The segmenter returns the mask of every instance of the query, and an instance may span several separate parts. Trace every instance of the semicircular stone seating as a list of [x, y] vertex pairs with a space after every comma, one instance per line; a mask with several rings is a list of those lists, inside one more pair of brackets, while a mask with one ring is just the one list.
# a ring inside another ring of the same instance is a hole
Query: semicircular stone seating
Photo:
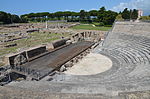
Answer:
[[[67, 75], [65, 75], [64, 80], [63, 82], [72, 83], [70, 82], [77, 83], [97, 83], [103, 85], [101, 86], [110, 87], [118, 87], [119, 90], [123, 91], [121, 87], [122, 86], [134, 86], [134, 88], [129, 88], [129, 90], [134, 90], [139, 88], [139, 90], [146, 88], [145, 90], [149, 88], [150, 88], [150, 86], [147, 86], [150, 81], [147, 80], [150, 79], [150, 34], [147, 33], [148, 32], [150, 33], [150, 29], [146, 27], [150, 27], [150, 23], [138, 22], [140, 23], [130, 22], [116, 22], [113, 29], [112, 30], [108, 35], [102, 47], [99, 48], [102, 50], [95, 52], [105, 55], [111, 59], [113, 63], [113, 65], [111, 69], [105, 72], [96, 75], [84, 76], [80, 76], [70, 75], [72, 76], [67, 79]], [[138, 31], [138, 27], [140, 27], [140, 31]], [[140, 33], [142, 30], [142, 36]], [[145, 86], [143, 86], [144, 84], [145, 82]]]
[[[104, 93], [111, 94], [114, 92], [126, 92], [131, 91], [129, 92], [135, 91], [150, 90], [150, 27], [150, 23], [140, 22], [139, 23], [133, 22], [115, 22], [112, 31], [108, 33], [107, 37], [104, 41], [103, 46], [98, 46], [98, 50], [95, 51], [95, 53], [98, 53], [106, 56], [110, 58], [113, 64], [112, 65], [111, 69], [108, 70], [99, 74], [93, 75], [82, 76], [63, 74], [59, 74], [55, 76], [55, 80], [50, 81], [52, 82], [44, 81], [39, 81], [37, 84], [33, 85], [38, 87], [40, 83], [44, 83], [43, 88], [42, 86], [43, 90], [50, 88], [49, 89], [49, 91], [53, 92], [70, 93]], [[24, 82], [23, 84], [29, 86], [29, 82]], [[15, 86], [23, 86], [22, 84], [18, 85], [18, 84]], [[40, 89], [39, 87], [36, 90]]]

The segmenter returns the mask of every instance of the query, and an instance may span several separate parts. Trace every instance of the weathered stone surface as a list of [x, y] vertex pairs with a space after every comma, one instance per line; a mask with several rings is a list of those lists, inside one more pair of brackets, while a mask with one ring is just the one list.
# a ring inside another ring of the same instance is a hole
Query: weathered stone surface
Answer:
[[[38, 82], [32, 81], [13, 82], [8, 85], [6, 89], [2, 87], [0, 92], [1, 94], [0, 96], [6, 98], [10, 98], [10, 95], [14, 97], [24, 97], [28, 95], [29, 97], [27, 98], [41, 98], [42, 94], [41, 94], [37, 92], [42, 92], [46, 93], [47, 92], [53, 94], [54, 96], [49, 95], [53, 98], [53, 97], [57, 99], [57, 97], [62, 98], [73, 98], [78, 99], [91, 98], [110, 99], [108, 98], [117, 99], [148, 99], [150, 98], [149, 94], [150, 86], [150, 50], [150, 37], [149, 33], [150, 33], [149, 27], [150, 23], [146, 23], [142, 22], [140, 23], [120, 22], [115, 24], [111, 32], [106, 33], [104, 38], [107, 38], [96, 47], [94, 51], [92, 51], [92, 52], [104, 55], [110, 58], [113, 64], [112, 63], [112, 68], [102, 73], [94, 75], [79, 76], [77, 75], [69, 75], [61, 73], [57, 73], [53, 76], [47, 76], [47, 79]], [[30, 91], [29, 93], [24, 92], [25, 90]], [[31, 92], [35, 96], [30, 96]], [[43, 94], [47, 99], [47, 94]], [[18, 95], [17, 92], [18, 89], [20, 93]], [[49, 78], [53, 79], [48, 81], [48, 77]], [[97, 94], [101, 95], [97, 97], [96, 93]], [[13, 90], [16, 90], [16, 93], [12, 93], [15, 91]], [[10, 89], [12, 87], [16, 89]], [[8, 96], [7, 93], [11, 93]], [[84, 95], [80, 97], [81, 96], [79, 94]], [[69, 96], [72, 95], [74, 96]]]

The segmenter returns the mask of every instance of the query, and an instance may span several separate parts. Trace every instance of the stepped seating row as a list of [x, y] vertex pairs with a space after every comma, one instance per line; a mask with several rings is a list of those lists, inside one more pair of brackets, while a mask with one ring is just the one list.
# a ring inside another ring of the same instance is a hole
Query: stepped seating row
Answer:
[[[129, 43], [137, 43], [142, 42], [140, 43], [147, 42], [149, 44], [148, 42], [150, 42], [148, 38], [144, 37], [130, 35], [126, 35], [123, 33], [117, 34], [119, 33], [113, 33], [117, 36], [115, 36], [111, 34], [109, 35], [112, 37], [108, 37], [107, 43], [104, 45], [111, 46], [109, 45], [114, 45], [114, 43], [119, 44], [120, 44], [120, 43], [125, 45]], [[113, 40], [116, 39], [116, 41]]]
[[[99, 75], [103, 75], [101, 79], [101, 76], [97, 75], [91, 79], [91, 78], [87, 80], [89, 83], [90, 79], [92, 83], [92, 81], [99, 82], [97, 81], [102, 82], [109, 79], [109, 81], [113, 82], [113, 79], [116, 79], [116, 81], [120, 81], [119, 80], [119, 78], [123, 78], [121, 80], [124, 78], [125, 78], [125, 74], [129, 80], [131, 78], [135, 78], [131, 76], [134, 74], [139, 73], [137, 77], [137, 79], [140, 78], [140, 74], [141, 74], [141, 76], [144, 71], [142, 72], [139, 71], [141, 70], [136, 70], [136, 68], [142, 68], [142, 65], [144, 68], [142, 69], [148, 70], [148, 65], [150, 61], [150, 54], [149, 56], [150, 50], [150, 46], [149, 48], [150, 43], [150, 39], [146, 37], [141, 36], [127, 35], [128, 36], [122, 35], [122, 38], [121, 36], [117, 37], [119, 38], [118, 41], [114, 41], [110, 46], [104, 46], [103, 50], [100, 52], [98, 53], [103, 54], [105, 54], [111, 56], [116, 59], [119, 63], [120, 65], [119, 69], [115, 70], [115, 73], [112, 73], [112, 74], [107, 71], [107, 72], [109, 75], [105, 76], [103, 74], [107, 75], [106, 74], [106, 73], [102, 73]], [[88, 77], [86, 78], [85, 76], [80, 78], [82, 78], [83, 81], [84, 77], [86, 80]], [[80, 77], [77, 77], [76, 80], [78, 81]], [[130, 73], [130, 77], [128, 77], [128, 73], [129, 75]], [[131, 72], [134, 71], [134, 73]], [[117, 65], [119, 66], [118, 63]], [[113, 63], [114, 64], [114, 60]], [[114, 65], [112, 66], [114, 67]], [[118, 77], [119, 75], [120, 77]], [[97, 79], [98, 78], [100, 79]]]
[[141, 50], [134, 48], [136, 49], [133, 49], [129, 48], [129, 49], [126, 47], [120, 47], [116, 46], [118, 47], [112, 49], [112, 50], [116, 50], [120, 52], [121, 54], [125, 55], [129, 58], [129, 62], [130, 60], [133, 64], [140, 63], [144, 63], [142, 62], [146, 63], [148, 60], [149, 62], [148, 53], [145, 53]]
[[[114, 81], [121, 81], [124, 77], [125, 79], [123, 80], [130, 79], [130, 77], [126, 77], [126, 79], [124, 76], [132, 72], [134, 69], [136, 74], [137, 73], [141, 73], [137, 70], [135, 70], [139, 66], [140, 68], [143, 64], [145, 66], [145, 70], [146, 69], [150, 61], [149, 60], [149, 54], [150, 50], [148, 46], [149, 46], [150, 43], [147, 41], [150, 41], [146, 38], [145, 40], [144, 37], [137, 37], [132, 36], [132, 40], [134, 37], [134, 40], [127, 42], [129, 38], [128, 39], [126, 38], [127, 41], [121, 40], [120, 41], [115, 44], [112, 44], [110, 48], [110, 45], [108, 48], [104, 46], [103, 50], [100, 52], [98, 53], [103, 54], [109, 57], [110, 56], [116, 59], [117, 60], [113, 61], [113, 68], [114, 66], [115, 68], [114, 63], [118, 63], [116, 64], [116, 68], [113, 70], [112, 69], [107, 71], [107, 72], [102, 73], [95, 76], [92, 76], [92, 78], [88, 77], [90, 76], [84, 77], [73, 77], [73, 79], [69, 79], [71, 80], [68, 82], [75, 81], [82, 81], [86, 80], [88, 82], [93, 82], [91, 81], [97, 82], [101, 82], [107, 83], [105, 82], [110, 81], [112, 83]], [[112, 70], [113, 72], [108, 72]], [[120, 44], [119, 42], [121, 42], [121, 44]], [[124, 43], [126, 44], [122, 45]], [[131, 74], [130, 76], [132, 76]], [[90, 79], [87, 79], [88, 78]]]
[[149, 29], [150, 25], [149, 23], [145, 23], [143, 22], [139, 23], [133, 22], [135, 23], [131, 22], [124, 22], [126, 23], [120, 22], [121, 23], [117, 22], [116, 21], [115, 26], [113, 29], [113, 32], [122, 32], [126, 33], [139, 34], [147, 34], [145, 35], [150, 36], [148, 33], [145, 33], [150, 31], [150, 27]]
[[[115, 53], [117, 52], [110, 51], [111, 53], [110, 52], [109, 55], [114, 56], [112, 57], [118, 59], [116, 60], [110, 59], [113, 60], [113, 65], [112, 69], [109, 70], [109, 71], [102, 73], [99, 75], [100, 74], [95, 75], [85, 76], [79, 76], [81, 77], [77, 76], [72, 76], [71, 79], [67, 80], [68, 83], [68, 81], [71, 82], [83, 82], [87, 81], [85, 82], [89, 82], [93, 83], [91, 82], [97, 83], [95, 82], [100, 83], [105, 83], [106, 85], [106, 82], [110, 83], [110, 82], [112, 83], [113, 82], [112, 79], [115, 79], [121, 76], [125, 76], [123, 75], [126, 74], [130, 72], [131, 72], [134, 67], [134, 65], [132, 66], [127, 65], [129, 64], [125, 64], [125, 60], [121, 57], [126, 57], [122, 55], [123, 56], [119, 56]], [[102, 53], [100, 54], [105, 54], [107, 53], [108, 55], [108, 51], [105, 50], [105, 51], [106, 53]], [[118, 82], [118, 79], [117, 80]]]
[[[131, 68], [133, 65], [132, 71], [124, 75], [119, 75], [123, 78], [120, 79], [124, 80], [122, 79], [126, 77], [129, 78], [124, 81], [130, 85], [132, 85], [133, 81], [135, 83], [143, 83], [144, 86], [144, 83], [148, 83], [145, 80], [150, 78], [148, 75], [149, 74], [150, 66], [149, 67], [150, 59], [150, 40], [146, 35], [144, 36], [140, 36], [133, 34], [135, 35], [128, 33], [121, 33], [123, 30], [119, 28], [117, 28], [121, 30], [121, 32], [119, 34], [119, 31], [112, 31], [107, 38], [104, 45], [104, 49], [106, 49], [113, 53], [117, 54], [117, 56], [121, 56], [124, 61], [123, 66], [120, 67], [126, 66], [127, 63]], [[114, 55], [109, 53], [107, 50], [106, 55], [109, 54], [114, 57]], [[145, 31], [149, 31], [148, 27]], [[136, 28], [131, 28], [133, 30]], [[120, 60], [119, 58], [116, 59]], [[122, 27], [126, 28], [123, 26], [122, 26]], [[129, 29], [130, 27], [130, 26], [128, 27]], [[102, 53], [104, 51], [103, 49]], [[112, 80], [111, 80], [112, 82], [114, 81]], [[118, 77], [117, 79], [119, 79]], [[118, 53], [115, 53], [116, 52]]]
[[[149, 45], [150, 45], [150, 39], [147, 39], [147, 38], [142, 38], [143, 39], [143, 41], [139, 38], [133, 42], [133, 40], [132, 41], [130, 41], [131, 39], [129, 39], [124, 37], [123, 41], [122, 39], [118, 39], [117, 41], [113, 42], [113, 44], [111, 43], [111, 45], [109, 46], [110, 47], [110, 46], [114, 46], [115, 45], [116, 46], [116, 45], [120, 45], [120, 46], [128, 47], [129, 48], [129, 47], [135, 48], [135, 47], [139, 47], [140, 46], [141, 48], [140, 49], [145, 49], [145, 48], [149, 50]], [[127, 40], [125, 41], [125, 40]], [[140, 42], [139, 42], [140, 41]], [[141, 46], [142, 46], [142, 47]], [[144, 47], [144, 48], [143, 47]]]
[[[51, 93], [47, 91], [33, 91], [20, 88], [10, 87], [0, 87], [1, 91], [0, 92], [0, 98], [3, 99], [109, 99], [112, 97], [101, 94], [92, 94], [76, 93], [64, 93], [66, 94], [62, 93], [64, 94], [58, 93]], [[112, 98], [115, 99], [117, 98]]]

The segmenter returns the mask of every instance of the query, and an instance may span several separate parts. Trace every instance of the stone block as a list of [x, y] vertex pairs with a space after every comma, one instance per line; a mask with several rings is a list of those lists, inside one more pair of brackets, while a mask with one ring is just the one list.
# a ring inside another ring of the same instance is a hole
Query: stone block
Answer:
[[33, 57], [37, 56], [45, 52], [46, 52], [46, 46], [45, 45], [41, 45], [39, 46], [33, 47], [27, 50], [26, 51], [27, 55], [29, 59]]
[[27, 60], [26, 52], [24, 51], [22, 52], [21, 52], [13, 54], [6, 55], [4, 58], [4, 63], [5, 65], [9, 65], [13, 66], [17, 64], [22, 64], [26, 62]]

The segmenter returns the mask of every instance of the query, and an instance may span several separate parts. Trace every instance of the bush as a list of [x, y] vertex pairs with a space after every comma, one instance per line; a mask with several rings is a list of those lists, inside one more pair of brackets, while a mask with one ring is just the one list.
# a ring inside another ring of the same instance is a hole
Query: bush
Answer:
[[148, 16], [141, 16], [140, 20], [142, 20], [147, 21], [145, 20], [149, 21], [150, 19], [150, 17]]
[[112, 27], [112, 25], [105, 25], [105, 27]]
[[123, 19], [121, 14], [119, 14], [116, 18], [116, 20], [123, 21], [121, 20], [125, 20]]
[[104, 24], [105, 23], [101, 22], [100, 21], [99, 26], [104, 26]]
[[102, 22], [94, 22], [92, 23], [96, 26], [104, 26], [104, 23]]

